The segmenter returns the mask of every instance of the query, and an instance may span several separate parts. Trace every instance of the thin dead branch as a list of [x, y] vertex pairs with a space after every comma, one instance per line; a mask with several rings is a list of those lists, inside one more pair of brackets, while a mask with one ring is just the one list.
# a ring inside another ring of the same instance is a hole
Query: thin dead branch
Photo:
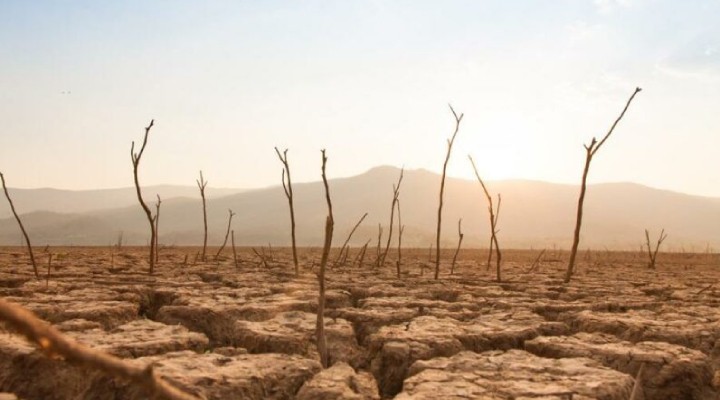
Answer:
[[496, 259], [496, 280], [501, 283], [501, 265], [502, 253], [501, 253], [497, 237], [498, 230], [497, 227], [500, 211], [501, 203], [501, 194], [497, 195], [498, 200], [497, 205], [494, 205], [492, 197], [484, 182], [480, 176], [472, 156], [468, 155], [471, 164], [476, 177], [482, 188], [488, 203], [488, 207], [490, 222], [491, 234], [489, 252], [487, 263], [487, 269], [489, 270], [492, 257], [493, 248], [495, 249]]
[[657, 241], [654, 251], [652, 250], [650, 240], [649, 232], [646, 228], [645, 233], [647, 250], [649, 259], [648, 268], [652, 269], [656, 269], [656, 261], [658, 252], [661, 245], [663, 241], [667, 238], [667, 234], [665, 234], [665, 230], [663, 228]]
[[282, 154], [280, 152], [276, 146], [275, 151], [283, 166], [282, 177], [282, 185], [290, 208], [291, 228], [292, 251], [293, 255], [293, 261], [296, 275], [299, 275], [299, 265], [296, 246], [296, 227], [294, 207], [294, 199], [289, 163], [287, 153], [289, 149], [285, 149]]
[[203, 210], [204, 234], [202, 256], [203, 263], [206, 259], [206, 255], [208, 236], [208, 228], [206, 206], [206, 202], [205, 189], [208, 182], [204, 180], [202, 171], [200, 171], [200, 179], [196, 181], [198, 188], [199, 188], [202, 200]]
[[461, 228], [462, 218], [458, 220], [458, 236], [459, 238], [457, 247], [452, 260], [450, 272], [451, 275], [454, 274], [454, 269], [464, 236], [464, 235]]
[[400, 172], [397, 184], [393, 184], [393, 196], [391, 206], [390, 220], [387, 241], [386, 246], [378, 263], [378, 267], [383, 267], [390, 247], [393, 233], [394, 219], [395, 209], [399, 198], [400, 186], [401, 186], [404, 174], [404, 166]]
[[582, 178], [577, 210], [575, 227], [572, 247], [566, 272], [564, 282], [569, 284], [574, 271], [576, 257], [580, 240], [580, 236], [583, 214], [583, 206], [587, 188], [586, 185], [590, 164], [593, 157], [611, 135], [619, 122], [625, 114], [634, 98], [642, 89], [637, 86], [635, 90], [628, 100], [624, 108], [607, 133], [599, 143], [594, 136], [592, 139], [590, 145], [583, 145], [586, 151], [586, 155]]
[[404, 232], [405, 227], [402, 223], [400, 202], [398, 199], [397, 203], [398, 219], [398, 245], [397, 249], [398, 257], [396, 261], [396, 266], [397, 278], [400, 279], [401, 277], [402, 248], [402, 236]]
[[151, 231], [149, 262], [149, 273], [154, 274], [155, 258], [155, 246], [156, 240], [155, 217], [153, 217], [151, 211], [143, 199], [138, 174], [138, 169], [141, 159], [146, 147], [149, 133], [154, 124], [154, 120], [151, 120], [150, 124], [146, 127], [143, 141], [139, 152], [135, 154], [135, 143], [133, 140], [131, 147], [131, 158], [133, 166], [134, 181], [138, 200], [142, 208], [146, 215]]
[[40, 279], [38, 269], [35, 260], [33, 252], [31, 243], [28, 235], [25, 229], [19, 216], [16, 211], [13, 203], [7, 189], [5, 180], [4, 175], [0, 171], [0, 177], [5, 195], [8, 201], [12, 212], [22, 232], [30, 257], [34, 272], [36, 278]]
[[527, 272], [525, 273], [530, 273], [536, 270], [540, 263], [546, 251], [546, 249], [543, 249], [538, 255]]
[[329, 359], [324, 326], [325, 294], [325, 273], [333, 236], [334, 223], [332, 205], [326, 174], [326, 167], [327, 159], [325, 149], [322, 150], [322, 178], [325, 190], [325, 194], [328, 210], [328, 215], [326, 219], [324, 244], [320, 264], [320, 269], [318, 277], [319, 285], [319, 295], [317, 319], [316, 329], [317, 347], [323, 368], [329, 368]]
[[[352, 229], [340, 250], [340, 251], [337, 258], [334, 263], [336, 266], [339, 263], [347, 246], [356, 230], [363, 221], [368, 215], [367, 211], [359, 220]], [[347, 253], [345, 253], [345, 257], [347, 257]]]
[[455, 119], [455, 128], [451, 138], [447, 140], [447, 151], [443, 166], [439, 196], [439, 202], [437, 216], [436, 243], [435, 268], [434, 279], [439, 280], [440, 264], [440, 246], [441, 234], [442, 214], [444, 195], [446, 172], [450, 157], [452, 148], [453, 145], [460, 126], [461, 121], [464, 115], [462, 113], [458, 116], [450, 104], [449, 107]]
[[158, 398], [170, 400], [198, 400], [197, 398], [174, 387], [155, 373], [152, 363], [145, 367], [130, 363], [108, 354], [90, 348], [78, 343], [62, 334], [52, 326], [36, 317], [33, 313], [13, 303], [0, 298], [0, 320], [7, 322], [11, 327], [41, 349], [48, 356], [52, 358], [60, 357], [66, 361], [84, 366], [91, 370], [100, 370], [112, 376], [122, 378], [144, 388], [149, 398]]
[[231, 241], [233, 253], [234, 264], [236, 268], [239, 268], [237, 254], [235, 244], [234, 234], [234, 230], [232, 230], [231, 233]]
[[218, 260], [220, 255], [224, 249], [227, 243], [231, 230], [231, 225], [233, 216], [237, 214], [230, 209], [228, 209], [229, 214], [228, 223], [228, 224], [225, 237], [223, 243], [216, 254], [214, 260], [216, 261]]
[[156, 208], [155, 221], [155, 263], [157, 264], [159, 260], [159, 229], [160, 211], [160, 207], [162, 202], [159, 194], [156, 194], [157, 198]]

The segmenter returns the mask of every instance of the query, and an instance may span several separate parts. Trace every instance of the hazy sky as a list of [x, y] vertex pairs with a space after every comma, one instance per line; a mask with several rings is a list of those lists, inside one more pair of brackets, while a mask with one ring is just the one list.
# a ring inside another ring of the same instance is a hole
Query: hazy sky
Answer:
[[486, 179], [523, 178], [578, 184], [584, 155], [583, 144], [605, 133], [636, 85], [643, 88], [619, 128], [594, 159], [590, 182], [629, 181], [696, 194], [720, 196], [720, 1], [712, 0], [378, 1], [20, 1], [0, 0], [0, 167], [13, 187], [54, 187], [74, 189], [132, 186], [130, 142], [142, 140], [143, 128], [154, 117], [155, 123], [141, 167], [142, 184], [193, 184], [201, 168], [212, 186], [253, 187], [279, 184], [281, 167], [272, 147], [288, 147], [295, 181], [318, 180], [321, 148], [328, 148], [330, 177], [350, 176], [383, 164], [440, 171], [453, 120], [446, 103], [466, 114], [449, 168], [451, 176], [472, 177], [467, 154], [472, 153]]

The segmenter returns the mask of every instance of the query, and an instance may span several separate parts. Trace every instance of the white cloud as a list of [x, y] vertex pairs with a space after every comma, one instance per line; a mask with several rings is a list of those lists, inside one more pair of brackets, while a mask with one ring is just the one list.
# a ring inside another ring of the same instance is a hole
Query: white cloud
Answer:
[[627, 8], [633, 6], [633, 0], [594, 0], [594, 4], [599, 12], [605, 14], [610, 13], [619, 8]]

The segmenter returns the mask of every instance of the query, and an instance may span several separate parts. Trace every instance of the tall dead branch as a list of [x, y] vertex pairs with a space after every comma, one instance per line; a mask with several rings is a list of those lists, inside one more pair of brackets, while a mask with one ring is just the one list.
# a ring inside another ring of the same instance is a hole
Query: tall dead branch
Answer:
[[385, 248], [380, 259], [379, 260], [378, 267], [383, 267], [389, 250], [392, 238], [393, 233], [394, 217], [396, 205], [398, 202], [400, 187], [403, 179], [404, 171], [404, 166], [400, 172], [397, 184], [393, 184], [393, 196], [391, 206], [390, 220], [387, 240]]
[[4, 175], [0, 171], [0, 177], [5, 195], [8, 201], [12, 212], [22, 232], [29, 253], [35, 276], [39, 279], [40, 278], [34, 255], [29, 237], [24, 227], [20, 218], [15, 209], [14, 205], [7, 189], [5, 180]]
[[496, 205], [493, 204], [493, 200], [484, 182], [479, 174], [476, 166], [472, 157], [469, 155], [468, 157], [471, 163], [473, 170], [478, 181], [480, 183], [488, 203], [488, 207], [490, 222], [491, 234], [488, 261], [487, 265], [489, 270], [492, 257], [493, 248], [495, 249], [496, 259], [496, 279], [499, 283], [501, 280], [501, 265], [502, 253], [501, 253], [497, 237], [498, 232], [497, 227], [500, 212], [501, 202], [501, 196], [499, 193], [497, 196], [498, 201]]
[[231, 225], [233, 216], [237, 214], [230, 209], [228, 209], [229, 213], [228, 225], [227, 228], [225, 237], [223, 242], [221, 246], [215, 256], [215, 260], [216, 262], [219, 258], [219, 257], [227, 243], [231, 230]]
[[402, 223], [401, 214], [401, 209], [400, 202], [398, 199], [397, 203], [398, 219], [398, 248], [397, 246], [398, 257], [396, 261], [396, 270], [398, 279], [401, 278], [401, 273], [402, 251], [402, 236], [404, 232], [405, 227]]
[[382, 251], [381, 244], [383, 229], [381, 224], [378, 224], [378, 236], [376, 254], [375, 265], [376, 269], [379, 265], [380, 260]]
[[663, 228], [657, 241], [654, 251], [652, 250], [650, 240], [649, 231], [645, 228], [645, 233], [647, 250], [649, 259], [648, 268], [652, 269], [656, 269], [656, 260], [659, 249], [663, 241], [667, 238], [667, 234], [665, 234], [665, 230]]
[[155, 232], [156, 230], [155, 239], [155, 263], [157, 264], [159, 260], [159, 229], [160, 211], [160, 207], [162, 202], [159, 194], [156, 194], [157, 198], [156, 206], [155, 223]]
[[282, 155], [276, 146], [275, 151], [283, 166], [282, 177], [282, 185], [290, 208], [291, 230], [292, 250], [294, 267], [296, 275], [299, 275], [299, 265], [296, 246], [296, 226], [294, 208], [294, 200], [288, 156], [287, 155], [288, 149], [284, 149]]
[[231, 233], [231, 241], [233, 253], [233, 256], [235, 268], [239, 268], [238, 260], [237, 255], [235, 244], [234, 234], [234, 230], [232, 230]]
[[440, 263], [440, 246], [441, 234], [442, 214], [444, 194], [445, 184], [446, 172], [450, 157], [452, 148], [457, 134], [459, 130], [460, 123], [464, 115], [462, 113], [458, 116], [450, 104], [449, 107], [455, 119], [455, 128], [453, 134], [450, 139], [447, 140], [447, 151], [443, 166], [439, 196], [439, 203], [437, 215], [436, 245], [435, 266], [435, 271], [434, 278], [435, 280], [439, 279]]
[[458, 220], [458, 244], [452, 260], [451, 268], [450, 273], [451, 275], [454, 274], [454, 269], [464, 236], [464, 235], [461, 228], [462, 218]]
[[155, 225], [155, 217], [153, 217], [151, 211], [143, 199], [138, 174], [138, 169], [141, 159], [146, 147], [149, 133], [154, 124], [154, 120], [151, 120], [150, 124], [146, 127], [143, 141], [139, 152], [135, 154], [135, 143], [133, 140], [131, 147], [131, 158], [133, 165], [134, 183], [135, 183], [137, 198], [146, 216], [151, 229], [149, 264], [149, 273], [154, 274], [155, 258], [156, 230]]
[[62, 334], [48, 323], [39, 319], [31, 311], [0, 298], [0, 320], [5, 322], [32, 343], [37, 346], [49, 357], [53, 359], [61, 358], [68, 362], [84, 366], [88, 368], [102, 371], [112, 376], [124, 379], [144, 388], [149, 398], [157, 398], [169, 400], [199, 400], [194, 396], [190, 395], [171, 385], [155, 373], [152, 363], [145, 367], [122, 360], [116, 357], [88, 347], [78, 343]]
[[204, 180], [202, 171], [200, 171], [200, 179], [196, 181], [198, 187], [201, 195], [203, 208], [204, 236], [203, 244], [202, 257], [203, 263], [206, 259], [206, 254], [208, 234], [207, 214], [206, 209], [206, 202], [205, 189], [208, 182]]
[[328, 210], [328, 215], [326, 219], [324, 244], [320, 264], [320, 269], [318, 277], [319, 285], [319, 294], [318, 309], [316, 329], [317, 346], [323, 368], [329, 368], [329, 360], [324, 325], [325, 295], [325, 272], [332, 242], [334, 223], [332, 205], [326, 174], [326, 167], [327, 159], [325, 149], [322, 150], [322, 178], [325, 190], [325, 194]]
[[583, 215], [583, 206], [586, 193], [586, 185], [590, 164], [593, 157], [611, 135], [619, 122], [625, 114], [634, 98], [642, 89], [637, 86], [630, 97], [621, 113], [611, 126], [609, 130], [599, 143], [594, 136], [589, 145], [584, 145], [586, 152], [585, 162], [582, 177], [576, 217], [576, 223], [574, 233], [573, 242], [564, 281], [566, 284], [570, 281], [574, 271], [575, 262], [579, 245], [581, 228]]

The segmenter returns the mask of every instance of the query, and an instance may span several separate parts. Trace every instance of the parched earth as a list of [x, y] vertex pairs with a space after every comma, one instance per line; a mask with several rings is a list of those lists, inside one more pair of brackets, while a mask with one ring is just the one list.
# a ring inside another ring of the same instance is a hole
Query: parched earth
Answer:
[[[396, 256], [391, 253], [384, 266], [376, 268], [369, 253], [363, 266], [351, 261], [328, 268], [325, 322], [331, 367], [323, 371], [314, 339], [319, 286], [315, 275], [320, 250], [301, 250], [301, 275], [295, 276], [289, 249], [266, 249], [262, 261], [249, 249], [240, 250], [237, 268], [228, 249], [217, 262], [212, 255], [204, 262], [196, 260], [197, 248], [162, 248], [155, 275], [148, 275], [145, 249], [65, 248], [35, 249], [43, 279], [35, 279], [23, 248], [0, 248], [0, 297], [25, 306], [75, 340], [141, 365], [153, 364], [156, 372], [177, 386], [204, 399], [559, 399], [628, 399], [636, 385], [640, 399], [720, 399], [720, 259], [708, 254], [660, 254], [658, 270], [648, 270], [644, 253], [583, 252], [573, 282], [562, 283], [567, 253], [549, 251], [534, 269], [530, 267], [538, 251], [505, 251], [502, 282], [494, 282], [494, 270], [487, 270], [485, 251], [462, 250], [453, 275], [449, 274], [452, 251], [444, 253], [440, 279], [434, 281], [426, 250], [403, 250], [401, 279], [395, 276]], [[142, 389], [94, 370], [50, 358], [0, 324], [0, 399], [147, 399]], [[48, 277], [48, 252], [53, 254]]]

